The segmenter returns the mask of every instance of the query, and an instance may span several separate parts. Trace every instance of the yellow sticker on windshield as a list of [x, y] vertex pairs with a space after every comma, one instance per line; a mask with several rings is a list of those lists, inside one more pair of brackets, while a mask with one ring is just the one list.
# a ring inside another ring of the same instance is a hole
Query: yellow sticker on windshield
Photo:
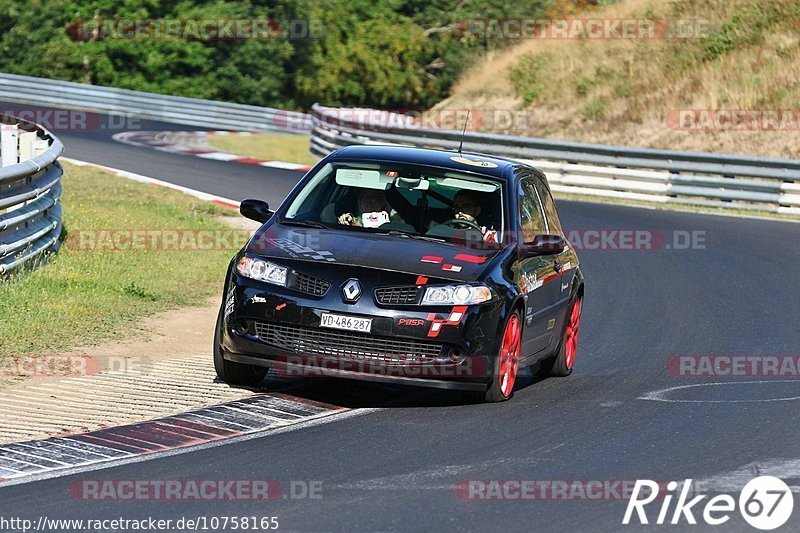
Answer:
[[464, 164], [486, 168], [495, 168], [499, 166], [497, 164], [489, 161], [486, 161], [475, 158], [470, 159], [470, 158], [459, 156], [454, 156], [449, 159]]

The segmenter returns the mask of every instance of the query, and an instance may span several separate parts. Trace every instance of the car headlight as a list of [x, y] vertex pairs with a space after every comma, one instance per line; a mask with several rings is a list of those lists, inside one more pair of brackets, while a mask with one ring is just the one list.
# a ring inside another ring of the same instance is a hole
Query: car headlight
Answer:
[[486, 285], [449, 285], [445, 286], [434, 286], [426, 288], [422, 301], [422, 305], [473, 305], [488, 301], [493, 297], [491, 291]]
[[240, 258], [236, 267], [238, 273], [245, 277], [278, 285], [286, 286], [287, 276], [288, 271], [287, 267], [281, 266], [268, 261], [251, 257], [245, 255]]

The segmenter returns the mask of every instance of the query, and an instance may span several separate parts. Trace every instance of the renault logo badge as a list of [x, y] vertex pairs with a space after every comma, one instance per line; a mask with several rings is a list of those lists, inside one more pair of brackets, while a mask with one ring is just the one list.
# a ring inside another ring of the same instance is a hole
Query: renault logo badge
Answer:
[[342, 292], [344, 301], [350, 303], [355, 303], [358, 299], [362, 292], [362, 288], [360, 282], [356, 279], [350, 279], [346, 281], [342, 288]]

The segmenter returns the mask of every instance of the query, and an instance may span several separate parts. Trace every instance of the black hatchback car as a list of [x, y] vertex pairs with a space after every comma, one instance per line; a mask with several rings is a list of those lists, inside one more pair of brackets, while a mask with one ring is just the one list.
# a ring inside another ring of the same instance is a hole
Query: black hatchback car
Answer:
[[274, 213], [261, 200], [243, 200], [240, 213], [264, 224], [233, 259], [228, 270], [214, 343], [214, 365], [219, 378], [233, 384], [254, 385], [263, 379], [268, 368], [294, 376], [331, 376], [473, 391], [488, 402], [510, 398], [519, 368], [534, 365], [541, 374], [569, 376], [575, 359], [584, 286], [577, 255], [564, 236], [546, 178], [540, 170], [515, 161], [484, 155], [400, 147], [347, 147], [324, 158], [309, 171]]

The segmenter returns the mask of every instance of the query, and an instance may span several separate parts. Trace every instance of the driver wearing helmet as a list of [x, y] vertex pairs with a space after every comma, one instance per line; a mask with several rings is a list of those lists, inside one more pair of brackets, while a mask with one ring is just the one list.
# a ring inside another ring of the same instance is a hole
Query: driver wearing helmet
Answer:
[[478, 218], [482, 210], [482, 208], [476, 193], [467, 189], [461, 189], [455, 196], [453, 202], [453, 206], [455, 214], [454, 218], [474, 223], [480, 227], [484, 242], [497, 242], [497, 231], [478, 222]]
[[390, 206], [383, 190], [358, 188], [356, 193], [357, 207], [353, 212], [344, 213], [338, 217], [338, 222], [343, 225], [376, 228], [390, 222], [403, 223], [402, 217]]

